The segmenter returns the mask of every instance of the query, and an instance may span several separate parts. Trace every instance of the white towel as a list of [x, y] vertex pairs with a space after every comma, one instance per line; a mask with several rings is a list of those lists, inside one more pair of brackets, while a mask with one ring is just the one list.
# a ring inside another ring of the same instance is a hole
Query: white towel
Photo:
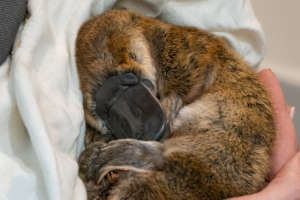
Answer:
[[75, 62], [74, 51], [76, 34], [81, 24], [92, 16], [103, 12], [114, 7], [124, 7], [138, 11], [145, 15], [159, 18], [168, 22], [183, 25], [194, 26], [205, 29], [227, 38], [234, 47], [252, 66], [256, 66], [263, 58], [264, 40], [260, 25], [254, 15], [249, 0], [124, 0], [118, 1], [110, 0], [29, 0], [28, 6], [31, 16], [19, 32], [12, 58], [8, 58], [6, 62], [0, 67], [0, 194], [0, 200], [86, 200], [86, 194], [84, 186], [78, 176], [78, 166], [76, 161], [83, 147], [83, 140], [85, 127], [81, 96]]

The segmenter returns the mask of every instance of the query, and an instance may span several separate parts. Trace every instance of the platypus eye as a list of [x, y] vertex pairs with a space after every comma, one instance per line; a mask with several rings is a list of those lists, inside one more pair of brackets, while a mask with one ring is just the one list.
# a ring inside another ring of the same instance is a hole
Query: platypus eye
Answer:
[[158, 94], [157, 92], [156, 97], [160, 102], [161, 98], [161, 97], [159, 93]]

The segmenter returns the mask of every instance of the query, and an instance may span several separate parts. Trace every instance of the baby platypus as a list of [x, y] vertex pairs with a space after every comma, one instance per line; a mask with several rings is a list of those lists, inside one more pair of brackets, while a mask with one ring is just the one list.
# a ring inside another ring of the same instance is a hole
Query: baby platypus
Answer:
[[79, 31], [76, 46], [76, 57], [81, 89], [84, 99], [84, 108], [87, 126], [86, 139], [86, 149], [79, 158], [80, 174], [86, 185], [89, 200], [116, 200], [120, 199], [137, 200], [184, 200], [189, 199], [218, 200], [257, 192], [265, 186], [270, 168], [270, 157], [275, 136], [272, 106], [266, 91], [253, 70], [234, 52], [226, 41], [208, 32], [191, 27], [185, 27], [168, 24], [158, 20], [142, 16], [127, 10], [111, 10], [86, 22]]

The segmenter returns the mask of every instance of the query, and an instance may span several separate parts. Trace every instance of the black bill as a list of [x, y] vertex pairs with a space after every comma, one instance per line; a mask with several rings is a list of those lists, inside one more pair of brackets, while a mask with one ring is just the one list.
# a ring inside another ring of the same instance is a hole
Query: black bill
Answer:
[[151, 94], [150, 89], [154, 87], [149, 85], [150, 81], [139, 81], [137, 77], [132, 73], [128, 73], [121, 75], [112, 77], [106, 80], [101, 88], [100, 87], [96, 94], [96, 112], [105, 122], [107, 127], [109, 128], [115, 139], [128, 138], [132, 138], [142, 140], [160, 140], [165, 137], [168, 131], [165, 114], [160, 106], [159, 101]]

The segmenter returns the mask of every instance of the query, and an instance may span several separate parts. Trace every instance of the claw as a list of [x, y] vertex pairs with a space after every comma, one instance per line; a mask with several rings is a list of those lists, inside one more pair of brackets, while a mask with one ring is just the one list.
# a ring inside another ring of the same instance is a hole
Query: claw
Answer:
[[107, 179], [110, 184], [112, 184], [116, 183], [119, 176], [117, 172], [113, 171], [110, 171], [107, 175]]
[[106, 174], [99, 177], [97, 181], [97, 184], [102, 184], [107, 185], [106, 183], [108, 183], [108, 185], [111, 185], [115, 184], [117, 182], [119, 175], [119, 173], [115, 170], [113, 170], [106, 173]]

